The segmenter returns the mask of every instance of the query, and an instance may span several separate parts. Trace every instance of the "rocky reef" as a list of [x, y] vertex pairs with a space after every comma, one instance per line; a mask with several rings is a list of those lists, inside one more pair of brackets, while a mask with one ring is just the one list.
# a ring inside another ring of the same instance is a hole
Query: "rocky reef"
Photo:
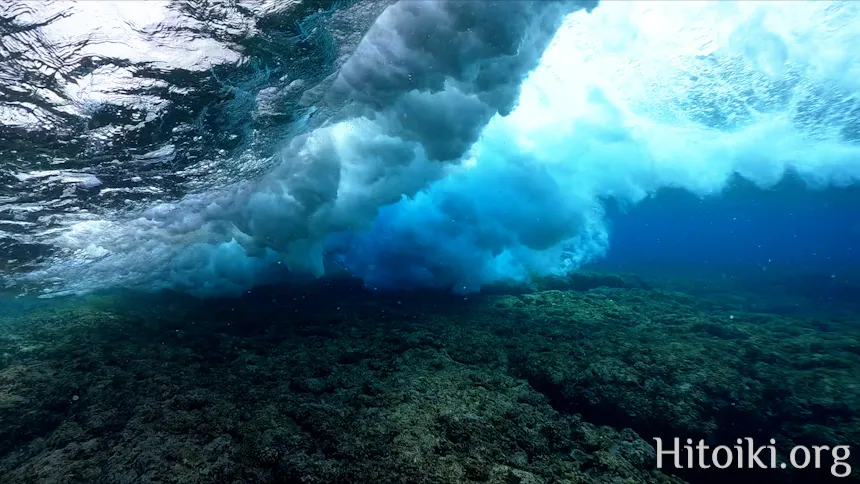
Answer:
[[[860, 443], [860, 316], [855, 313], [764, 313], [760, 299], [687, 291], [620, 275], [580, 274], [570, 279], [542, 281], [536, 292], [463, 297], [435, 293], [373, 294], [352, 283], [322, 283], [301, 288], [264, 288], [234, 300], [197, 300], [171, 294], [151, 295], [117, 293], [36, 303], [20, 311], [8, 302], [0, 316], [0, 473], [7, 483], [394, 483], [581, 484], [716, 482], [827, 482], [834, 479], [826, 470], [657, 470], [653, 437], [688, 438], [731, 444], [736, 438], [775, 439], [781, 451], [796, 445]], [[841, 481], [858, 482], [857, 473]]]

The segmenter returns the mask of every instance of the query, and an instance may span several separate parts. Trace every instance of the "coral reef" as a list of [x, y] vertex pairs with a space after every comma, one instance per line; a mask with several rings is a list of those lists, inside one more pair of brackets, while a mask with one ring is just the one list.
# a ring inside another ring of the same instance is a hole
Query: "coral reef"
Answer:
[[[860, 383], [860, 325], [848, 316], [770, 314], [754, 311], [729, 298], [697, 296], [658, 287], [635, 277], [583, 273], [569, 280], [542, 281], [535, 293], [462, 296], [426, 293], [376, 295], [349, 283], [322, 283], [311, 287], [258, 289], [237, 300], [197, 300], [174, 295], [108, 294], [36, 304], [25, 311], [3, 311], [0, 339], [0, 473], [8, 483], [486, 483], [491, 484], [724, 482], [728, 473], [657, 470], [652, 437], [686, 437], [724, 443], [741, 436], [779, 440], [781, 449], [794, 444], [860, 443]], [[829, 474], [825, 468], [810, 474], [772, 470], [749, 479], [777, 482], [828, 482]], [[737, 472], [739, 482], [753, 473]]]

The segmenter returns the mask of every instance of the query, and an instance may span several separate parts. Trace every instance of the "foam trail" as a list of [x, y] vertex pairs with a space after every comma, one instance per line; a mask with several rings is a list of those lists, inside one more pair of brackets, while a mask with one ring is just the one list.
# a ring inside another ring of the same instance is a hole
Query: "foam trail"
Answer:
[[55, 242], [67, 252], [45, 269], [27, 275], [30, 279], [56, 281], [63, 292], [82, 292], [114, 285], [154, 288], [169, 287], [206, 295], [241, 291], [277, 274], [277, 267], [292, 273], [323, 274], [324, 239], [334, 232], [360, 229], [376, 216], [378, 208], [415, 193], [446, 174], [447, 162], [456, 162], [478, 138], [484, 126], [494, 115], [507, 115], [516, 103], [522, 79], [537, 66], [542, 53], [568, 12], [595, 6], [595, 0], [546, 2], [406, 0], [386, 9], [332, 82], [324, 101], [342, 111], [338, 120], [292, 139], [279, 155], [280, 165], [258, 183], [244, 183], [220, 193], [198, 195], [176, 204], [155, 207], [141, 217], [122, 221], [88, 221], [61, 233]]
[[525, 83], [518, 107], [507, 117], [494, 117], [473, 150], [474, 159], [414, 198], [384, 209], [369, 230], [344, 234], [330, 241], [339, 263], [375, 287], [392, 288], [427, 285], [469, 291], [494, 282], [526, 282], [535, 274], [560, 273], [603, 254], [607, 247], [607, 223], [600, 218], [601, 200], [608, 197], [635, 204], [662, 187], [681, 187], [703, 196], [719, 194], [733, 176], [740, 175], [767, 189], [792, 171], [815, 187], [856, 183], [860, 178], [860, 98], [856, 79], [860, 63], [860, 38], [853, 27], [860, 20], [856, 3], [700, 2], [607, 2], [588, 15], [571, 15], [536, 70]]

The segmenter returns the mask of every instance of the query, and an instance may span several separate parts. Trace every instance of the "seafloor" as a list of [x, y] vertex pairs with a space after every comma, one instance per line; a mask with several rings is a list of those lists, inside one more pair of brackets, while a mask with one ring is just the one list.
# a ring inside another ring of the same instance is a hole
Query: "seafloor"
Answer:
[[[16, 300], [0, 307], [0, 483], [467, 483], [512, 484], [563, 483], [830, 482], [827, 468], [800, 475], [797, 471], [657, 470], [652, 436], [691, 438], [730, 444], [738, 437], [775, 438], [781, 451], [795, 444], [859, 444], [860, 436], [860, 311], [852, 305], [858, 289], [802, 278], [790, 283], [643, 279], [594, 273], [544, 282], [537, 292], [463, 297], [428, 293], [373, 295], [350, 283], [320, 283], [311, 287], [256, 290], [240, 300], [196, 300], [176, 295], [147, 296], [121, 293], [28, 303]], [[840, 481], [860, 482], [856, 473]]]

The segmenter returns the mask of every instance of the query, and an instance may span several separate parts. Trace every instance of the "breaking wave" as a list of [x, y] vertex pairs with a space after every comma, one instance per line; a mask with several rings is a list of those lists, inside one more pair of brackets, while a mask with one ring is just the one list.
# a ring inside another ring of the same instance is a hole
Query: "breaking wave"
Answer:
[[[12, 194], [0, 198], [0, 246], [10, 250], [8, 284], [54, 294], [79, 293], [107, 287], [170, 288], [206, 296], [241, 292], [263, 283], [345, 272], [376, 288], [438, 287], [467, 293], [495, 283], [527, 283], [536, 275], [563, 274], [602, 257], [608, 250], [611, 228], [605, 209], [607, 201], [632, 207], [665, 188], [681, 189], [701, 197], [717, 197], [738, 177], [766, 190], [792, 175], [814, 189], [855, 184], [860, 178], [860, 34], [854, 29], [860, 8], [855, 2], [493, 2], [402, 1], [395, 3], [357, 3], [216, 12], [219, 23], [173, 21], [194, 11], [159, 4], [135, 13], [139, 26], [111, 33], [127, 48], [143, 35], [149, 48], [134, 48], [139, 58], [120, 58], [97, 25], [75, 25], [88, 31], [87, 41], [67, 46], [55, 75], [23, 61], [15, 65], [23, 72], [3, 72], [3, 128], [13, 142], [3, 150], [2, 182]], [[3, 23], [4, 49], [22, 37], [50, 45], [45, 30], [81, 13], [60, 12], [56, 16], [14, 15]], [[21, 74], [32, 72], [47, 86], [22, 99]], [[62, 88], [63, 96], [55, 98], [48, 91]], [[97, 7], [120, 9], [120, 1]]]

